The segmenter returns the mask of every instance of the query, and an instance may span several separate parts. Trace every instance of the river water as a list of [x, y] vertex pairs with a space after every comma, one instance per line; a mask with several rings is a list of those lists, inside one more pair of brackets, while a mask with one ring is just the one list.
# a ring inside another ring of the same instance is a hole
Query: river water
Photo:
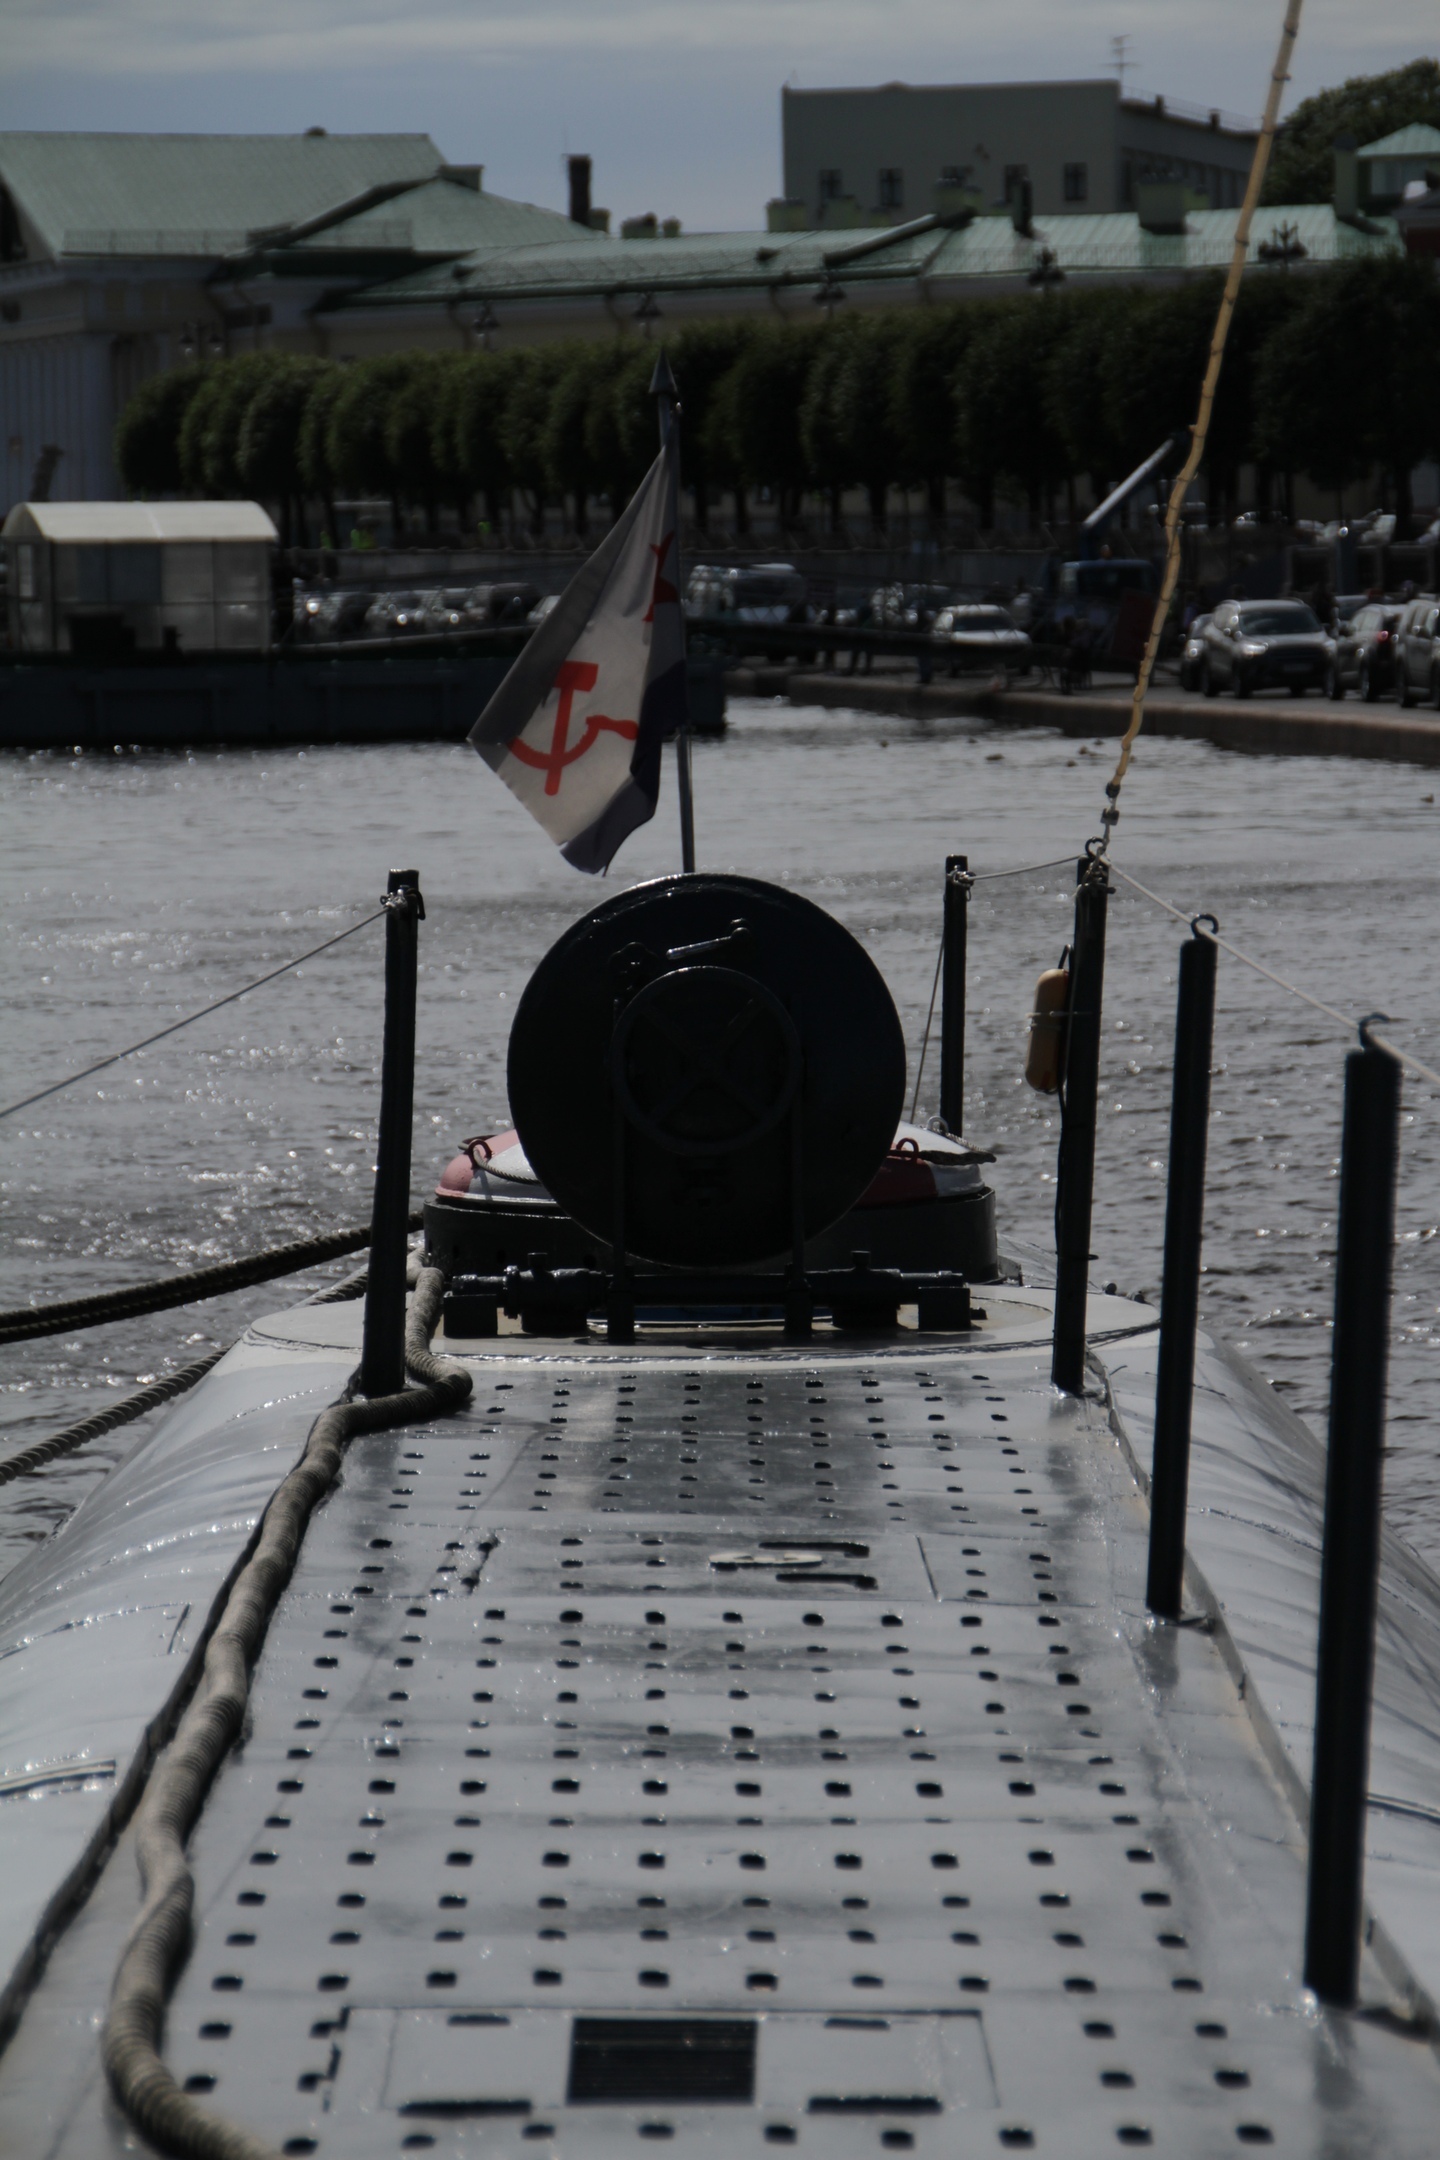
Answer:
[[[416, 1095], [416, 1193], [466, 1135], [504, 1126], [508, 1020], [533, 964], [605, 890], [573, 872], [466, 746], [6, 757], [7, 846], [0, 860], [3, 1098], [10, 1101], [209, 1001], [373, 909], [390, 865], [418, 865], [425, 892]], [[382, 931], [378, 925], [235, 1007], [0, 1126], [0, 1305], [114, 1288], [367, 1217], [378, 1089]], [[893, 988], [915, 1065], [936, 958], [943, 856], [962, 850], [980, 874], [1072, 856], [1096, 826], [1114, 747], [948, 719], [921, 723], [736, 700], [727, 736], [695, 746], [699, 861], [792, 884], [835, 913], [865, 942]], [[1126, 789], [1116, 861], [1187, 909], [1210, 908], [1235, 942], [1346, 1011], [1392, 1014], [1397, 1039], [1440, 1064], [1434, 941], [1440, 913], [1440, 813], [1431, 776], [1406, 766], [1230, 755], [1188, 742], [1143, 742]], [[1344, 1037], [1329, 1021], [1221, 956], [1204, 1310], [1323, 1432]], [[1098, 1278], [1158, 1299], [1176, 954], [1184, 929], [1121, 885], [1111, 905], [1094, 1238]], [[1033, 980], [1066, 942], [1073, 875], [1065, 867], [980, 882], [971, 907], [966, 1133], [991, 1148], [1003, 1235], [1050, 1241], [1057, 1118], [1020, 1078]], [[1395, 1525], [1440, 1565], [1440, 1096], [1406, 1083], [1386, 1501]], [[246, 1319], [338, 1275], [354, 1262], [225, 1300], [5, 1350], [1, 1448], [27, 1444], [236, 1335]], [[0, 1492], [0, 1572], [67, 1515], [142, 1429], [129, 1428]], [[626, 844], [611, 879], [631, 882], [677, 867], [676, 818], [668, 793], [657, 820]], [[933, 1045], [920, 1094], [922, 1115], [937, 1104]]]

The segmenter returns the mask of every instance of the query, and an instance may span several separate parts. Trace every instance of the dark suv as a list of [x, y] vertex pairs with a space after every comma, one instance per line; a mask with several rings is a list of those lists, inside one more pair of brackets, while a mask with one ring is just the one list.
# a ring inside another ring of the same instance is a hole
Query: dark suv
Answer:
[[1340, 699], [1352, 685], [1364, 701], [1372, 702], [1395, 685], [1398, 648], [1396, 634], [1406, 610], [1402, 607], [1371, 603], [1359, 608], [1351, 620], [1338, 622], [1332, 641], [1332, 655], [1326, 679], [1327, 694], [1333, 699]]
[[1396, 678], [1399, 704], [1409, 706], [1422, 698], [1440, 710], [1440, 602], [1432, 595], [1413, 600], [1404, 611], [1397, 638]]
[[1201, 689], [1211, 697], [1227, 686], [1242, 700], [1260, 688], [1283, 687], [1293, 696], [1300, 696], [1307, 688], [1324, 686], [1331, 649], [1319, 622], [1307, 604], [1292, 600], [1229, 600], [1217, 606], [1205, 635], [1200, 668]]

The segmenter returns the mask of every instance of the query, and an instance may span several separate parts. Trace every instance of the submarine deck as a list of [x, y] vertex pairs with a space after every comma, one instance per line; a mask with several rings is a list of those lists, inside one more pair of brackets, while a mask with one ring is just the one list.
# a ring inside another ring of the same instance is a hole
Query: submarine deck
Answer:
[[[219, 1775], [190, 1847], [197, 1885], [195, 1942], [170, 2008], [166, 2056], [181, 2082], [288, 2154], [597, 2155], [647, 2149], [741, 2156], [787, 2145], [826, 2156], [1046, 2151], [1075, 2160], [1137, 2146], [1180, 2155], [1432, 2152], [1437, 2069], [1428, 2047], [1385, 2023], [1318, 2013], [1299, 1987], [1305, 1840], [1215, 1637], [1200, 1627], [1153, 1629], [1143, 1611], [1145, 1504], [1100, 1400], [1058, 1397], [1027, 1297], [986, 1292], [994, 1325], [972, 1337], [623, 1351], [516, 1340], [443, 1346], [476, 1374], [472, 1403], [454, 1417], [352, 1443], [341, 1481], [316, 1514], [255, 1672], [248, 1730]], [[102, 2090], [89, 2039], [103, 2008], [99, 1953], [134, 1913], [133, 1864], [126, 1839], [59, 1948], [0, 2072], [0, 2103], [27, 2153], [83, 2160], [135, 2148]], [[359, 1337], [355, 1307], [282, 1314], [250, 1335], [276, 1349]], [[1095, 1298], [1092, 1320], [1120, 1335], [1151, 1324], [1135, 1307]]]

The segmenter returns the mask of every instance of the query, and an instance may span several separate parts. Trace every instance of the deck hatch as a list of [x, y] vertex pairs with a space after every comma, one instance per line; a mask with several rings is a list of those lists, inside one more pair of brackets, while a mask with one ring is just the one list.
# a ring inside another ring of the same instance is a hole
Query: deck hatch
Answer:
[[750, 2102], [754, 2098], [756, 2029], [754, 2020], [705, 2018], [639, 2019], [581, 2017], [574, 2020], [567, 2099], [570, 2104], [609, 2102], [644, 2104], [667, 2102]]

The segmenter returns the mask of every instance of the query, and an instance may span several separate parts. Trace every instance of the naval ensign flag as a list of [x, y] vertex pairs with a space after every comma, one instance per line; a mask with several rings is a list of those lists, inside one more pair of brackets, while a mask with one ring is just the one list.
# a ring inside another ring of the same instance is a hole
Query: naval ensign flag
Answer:
[[671, 428], [667, 442], [625, 512], [534, 633], [468, 738], [578, 870], [603, 872], [627, 836], [654, 815], [659, 791], [662, 741], [682, 724], [686, 698], [684, 635], [678, 576], [678, 429]]

